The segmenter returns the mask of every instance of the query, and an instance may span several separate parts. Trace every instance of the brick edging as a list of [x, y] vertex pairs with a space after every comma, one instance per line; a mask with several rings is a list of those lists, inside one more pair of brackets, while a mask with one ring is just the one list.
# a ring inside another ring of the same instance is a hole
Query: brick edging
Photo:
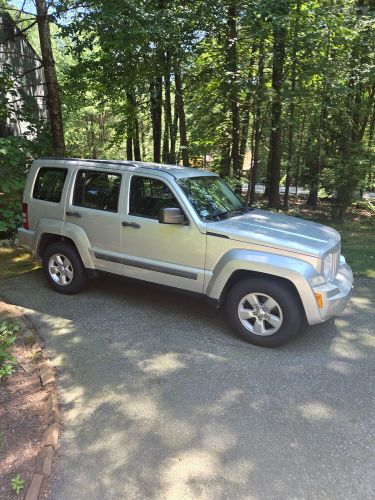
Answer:
[[41, 349], [41, 359], [39, 362], [38, 369], [41, 386], [41, 390], [47, 390], [46, 402], [48, 410], [48, 416], [47, 420], [48, 426], [44, 432], [42, 438], [43, 447], [37, 457], [32, 480], [25, 496], [25, 500], [37, 500], [42, 487], [43, 481], [50, 476], [55, 452], [57, 447], [60, 430], [60, 415], [58, 405], [58, 401], [55, 375], [54, 370], [50, 361], [46, 354]]
[[35, 329], [17, 306], [10, 304], [0, 297], [5, 312], [16, 313], [17, 320], [21, 321], [24, 327], [22, 333], [26, 344], [37, 343], [35, 351], [37, 360], [36, 371], [38, 373], [41, 385], [40, 390], [47, 393], [45, 399], [48, 408], [47, 427], [42, 436], [42, 448], [37, 457], [31, 483], [26, 492], [25, 496], [25, 500], [37, 500], [43, 484], [43, 481], [50, 476], [56, 448], [57, 448], [61, 422], [59, 409], [57, 388], [56, 384], [55, 371], [50, 360], [40, 345], [37, 333]]

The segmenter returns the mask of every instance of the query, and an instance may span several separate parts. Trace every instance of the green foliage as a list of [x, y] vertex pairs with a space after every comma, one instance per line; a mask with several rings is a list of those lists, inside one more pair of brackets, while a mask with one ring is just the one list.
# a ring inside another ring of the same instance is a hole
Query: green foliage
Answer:
[[26, 162], [30, 157], [30, 145], [27, 139], [14, 136], [0, 139], [0, 184], [1, 188], [0, 193], [0, 236], [8, 237], [14, 234], [21, 221], [21, 215], [20, 210], [22, 193], [26, 172]]
[[[125, 158], [127, 139], [134, 140], [135, 128], [139, 134], [142, 160], [152, 160], [155, 137], [151, 117], [152, 97], [160, 103], [159, 117], [161, 142], [169, 141], [173, 122], [177, 129], [180, 118], [177, 109], [176, 73], [181, 75], [189, 157], [212, 156], [208, 167], [225, 176], [232, 171], [226, 167], [233, 160], [233, 108], [239, 111], [240, 141], [254, 153], [254, 136], [257, 104], [260, 110], [257, 179], [266, 177], [270, 154], [272, 104], [276, 97], [281, 99], [281, 135], [280, 176], [284, 185], [288, 168], [291, 181], [336, 200], [335, 216], [342, 216], [358, 191], [374, 187], [374, 153], [375, 59], [374, 3], [370, 0], [297, 0], [293, 1], [257, 0], [246, 2], [227, 0], [198, 0], [194, 2], [156, 0], [59, 0], [50, 4], [55, 56], [62, 93], [65, 134], [68, 155], [81, 157]], [[47, 151], [39, 142], [43, 134], [38, 124], [31, 120], [34, 139], [29, 144], [19, 143], [23, 158], [15, 162], [17, 144], [6, 143], [6, 154], [16, 166], [14, 179], [8, 177], [0, 161], [0, 234], [12, 234], [19, 221], [19, 201], [27, 163], [31, 157]], [[275, 36], [283, 30], [287, 33], [280, 96], [276, 96], [272, 80], [276, 51]], [[7, 91], [0, 94], [0, 121], [4, 116], [6, 94], [16, 90], [8, 68], [0, 77], [0, 87]], [[177, 162], [182, 157], [178, 132], [176, 138]], [[29, 119], [32, 114], [31, 106], [25, 105], [21, 113]], [[236, 22], [235, 35], [230, 37], [231, 14]], [[229, 54], [235, 43], [237, 53], [229, 61]], [[168, 115], [168, 84], [171, 96]], [[35, 40], [36, 30], [28, 31]]]
[[342, 240], [342, 252], [352, 269], [355, 276], [362, 276], [371, 278], [375, 278], [375, 223], [372, 221], [346, 221], [333, 223], [331, 225], [340, 232]]
[[[0, 238], [12, 237], [21, 222], [21, 206], [22, 194], [27, 172], [28, 165], [33, 158], [42, 153], [50, 151], [49, 137], [46, 131], [47, 124], [40, 119], [38, 109], [34, 100], [22, 91], [22, 81], [9, 64], [4, 64], [0, 76], [0, 123], [6, 123], [15, 124], [21, 121], [28, 124], [24, 134], [19, 136], [8, 135], [0, 138]], [[12, 96], [17, 96], [17, 100], [21, 99], [22, 103], [17, 105], [13, 100]]]
[[16, 339], [15, 333], [19, 332], [20, 328], [20, 324], [15, 321], [0, 319], [0, 381], [1, 381], [13, 373], [14, 369], [13, 367], [17, 362], [15, 358], [10, 354], [10, 350]]
[[18, 475], [11, 479], [11, 486], [14, 491], [15, 491], [17, 495], [23, 490], [25, 481], [22, 478], [21, 480], [20, 474], [16, 474]]

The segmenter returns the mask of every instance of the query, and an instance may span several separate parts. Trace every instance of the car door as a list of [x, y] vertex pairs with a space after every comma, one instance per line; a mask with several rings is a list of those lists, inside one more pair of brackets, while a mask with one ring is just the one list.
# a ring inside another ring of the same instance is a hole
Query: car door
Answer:
[[107, 169], [82, 169], [76, 171], [72, 181], [71, 197], [66, 207], [65, 225], [73, 225], [72, 232], [79, 238], [88, 238], [89, 251], [97, 270], [122, 274], [121, 247], [121, 223], [120, 200], [122, 173], [117, 171], [111, 171]]
[[[121, 243], [124, 262], [124, 275], [161, 284], [197, 292], [203, 292], [206, 235], [201, 233], [189, 215], [188, 211], [168, 181], [152, 175], [143, 175], [130, 173], [127, 181], [128, 193], [128, 202], [123, 215]], [[180, 207], [185, 214], [186, 224], [165, 224], [159, 223], [159, 212], [161, 207]]]

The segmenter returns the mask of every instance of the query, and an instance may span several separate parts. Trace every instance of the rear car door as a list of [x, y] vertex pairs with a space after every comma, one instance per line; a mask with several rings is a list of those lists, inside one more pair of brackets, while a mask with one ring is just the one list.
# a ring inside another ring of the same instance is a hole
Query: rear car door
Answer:
[[73, 225], [75, 233], [83, 231], [89, 241], [89, 250], [96, 269], [117, 274], [122, 274], [121, 253], [121, 214], [119, 209], [122, 186], [122, 172], [108, 169], [96, 169], [82, 168], [76, 170], [73, 176], [71, 194], [66, 207], [65, 218], [65, 225]]

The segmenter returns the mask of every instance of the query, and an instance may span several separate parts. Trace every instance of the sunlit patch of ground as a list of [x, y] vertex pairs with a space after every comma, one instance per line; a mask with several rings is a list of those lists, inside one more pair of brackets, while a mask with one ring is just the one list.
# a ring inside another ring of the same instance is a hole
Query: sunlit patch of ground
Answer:
[[0, 280], [18, 276], [19, 275], [38, 269], [40, 267], [40, 263], [33, 260], [31, 255], [23, 249], [19, 248], [4, 247], [0, 247]]

